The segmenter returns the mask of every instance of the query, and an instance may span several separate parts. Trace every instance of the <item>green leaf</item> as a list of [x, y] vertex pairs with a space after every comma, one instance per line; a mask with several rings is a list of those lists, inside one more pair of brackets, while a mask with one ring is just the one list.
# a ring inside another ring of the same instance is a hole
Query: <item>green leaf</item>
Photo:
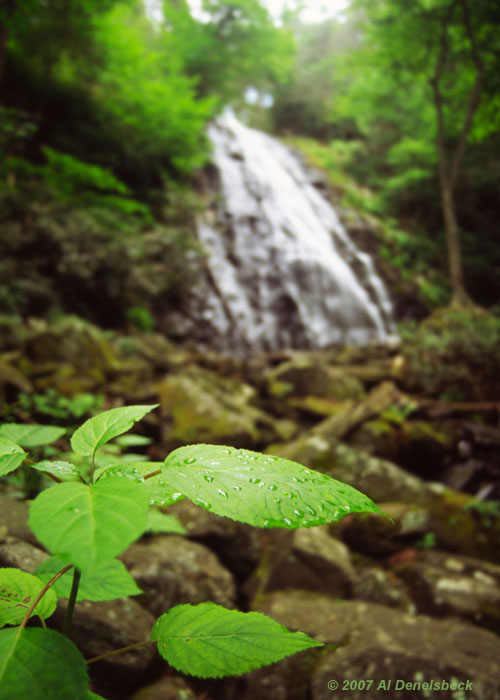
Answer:
[[[89, 573], [82, 572], [77, 596], [77, 600], [103, 601], [140, 594], [142, 592], [122, 562], [118, 560], [113, 560], [98, 569]], [[57, 557], [50, 557], [38, 566], [35, 573], [42, 581], [47, 582], [67, 564]], [[62, 598], [69, 598], [74, 571], [70, 570], [55, 582], [53, 587], [58, 596]]]
[[83, 572], [89, 572], [98, 569], [115, 557], [143, 533], [146, 524], [147, 496], [144, 488], [132, 480], [115, 477], [100, 481], [90, 486], [77, 483], [58, 484], [40, 493], [31, 505], [29, 524], [37, 539], [53, 554], [60, 556], [63, 561], [73, 564]]
[[19, 631], [19, 627], [0, 630], [0, 700], [69, 700], [87, 700], [89, 682], [85, 660], [78, 649], [68, 638], [53, 630], [29, 628]]
[[315, 526], [336, 520], [351, 512], [368, 512], [383, 513], [368, 497], [351, 487], [318, 472], [310, 470], [293, 461], [247, 450], [221, 446], [200, 444], [178, 448], [165, 459], [165, 476], [169, 484], [195, 503], [219, 515], [260, 527], [284, 527], [291, 528]]
[[[17, 625], [21, 623], [32, 603], [44, 587], [45, 583], [35, 576], [15, 568], [0, 568], [0, 627], [7, 625]], [[57, 599], [52, 589], [48, 589], [37, 605], [31, 616], [36, 615], [44, 619], [52, 615], [56, 607]]]
[[80, 473], [76, 466], [68, 462], [55, 460], [56, 461], [46, 460], [42, 461], [28, 466], [32, 468], [44, 472], [49, 472], [63, 481], [80, 481]]
[[142, 435], [130, 434], [117, 437], [116, 443], [121, 447], [140, 446], [144, 446], [152, 444], [153, 440], [150, 438]]
[[65, 427], [27, 424], [16, 424], [12, 423], [0, 425], [0, 437], [8, 438], [22, 446], [28, 448], [52, 443], [62, 436], [66, 431]]
[[186, 530], [178, 519], [178, 518], [172, 515], [165, 514], [155, 509], [150, 509], [147, 514], [146, 532], [160, 533], [186, 534]]
[[323, 646], [303, 633], [290, 631], [275, 621], [260, 613], [255, 612], [245, 613], [224, 608], [211, 602], [194, 606], [186, 604], [178, 605], [160, 617], [152, 628], [151, 639], [158, 640], [158, 651], [171, 666], [184, 673], [205, 678], [218, 678], [247, 672], [309, 648]]
[[[100, 479], [119, 476], [128, 478], [143, 483], [149, 498], [150, 505], [170, 505], [184, 498], [183, 494], [169, 484], [163, 471], [164, 464], [161, 462], [135, 462], [133, 463], [123, 463], [116, 465], [108, 465], [96, 471], [95, 480]], [[156, 472], [161, 472], [155, 476], [145, 479], [145, 475]]]
[[115, 408], [101, 413], [85, 422], [81, 427], [76, 430], [71, 439], [71, 447], [76, 453], [87, 456], [91, 455], [101, 446], [115, 437], [129, 430], [135, 422], [141, 419], [149, 412], [158, 406], [158, 404], [146, 406], [142, 405]]
[[8, 439], [0, 437], [0, 476], [7, 474], [15, 469], [24, 461], [26, 453], [19, 445]]

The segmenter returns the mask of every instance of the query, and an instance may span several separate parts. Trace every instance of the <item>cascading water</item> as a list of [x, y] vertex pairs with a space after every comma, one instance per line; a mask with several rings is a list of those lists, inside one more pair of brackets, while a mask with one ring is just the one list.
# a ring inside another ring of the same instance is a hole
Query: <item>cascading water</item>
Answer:
[[312, 184], [310, 174], [290, 150], [274, 138], [245, 126], [229, 110], [208, 131], [214, 147], [213, 160], [219, 174], [221, 193], [215, 212], [210, 212], [199, 222], [198, 235], [207, 252], [207, 283], [199, 288], [196, 304], [192, 304], [189, 314], [193, 322], [190, 334], [222, 351], [239, 352], [268, 351], [283, 349], [321, 348], [333, 344], [362, 344], [386, 340], [394, 333], [391, 302], [369, 255], [358, 250], [344, 229], [333, 207]]

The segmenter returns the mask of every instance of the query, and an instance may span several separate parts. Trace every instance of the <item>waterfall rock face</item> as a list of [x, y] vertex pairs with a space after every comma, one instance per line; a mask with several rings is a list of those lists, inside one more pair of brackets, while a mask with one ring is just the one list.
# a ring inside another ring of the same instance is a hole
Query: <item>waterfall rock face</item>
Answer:
[[219, 174], [221, 195], [211, 218], [206, 216], [199, 222], [198, 235], [207, 252], [207, 283], [201, 285], [189, 315], [196, 318], [194, 335], [218, 350], [243, 353], [287, 349], [313, 349], [335, 344], [362, 344], [387, 340], [393, 333], [391, 302], [369, 256], [358, 250], [346, 232], [332, 206], [311, 182], [311, 175], [291, 150], [272, 137], [243, 125], [228, 110], [208, 132], [214, 147], [213, 160]]

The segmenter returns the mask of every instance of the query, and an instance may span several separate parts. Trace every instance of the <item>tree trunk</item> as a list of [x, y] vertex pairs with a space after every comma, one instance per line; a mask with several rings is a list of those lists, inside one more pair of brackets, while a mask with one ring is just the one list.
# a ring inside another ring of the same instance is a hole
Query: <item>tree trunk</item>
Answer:
[[3, 81], [5, 61], [6, 47], [7, 43], [8, 35], [7, 27], [0, 23], [0, 87]]
[[452, 306], [471, 306], [473, 303], [466, 290], [464, 281], [461, 250], [459, 231], [455, 210], [455, 203], [451, 183], [444, 173], [440, 173], [440, 188], [442, 211], [445, 229], [448, 259], [448, 264], [452, 296], [451, 302]]

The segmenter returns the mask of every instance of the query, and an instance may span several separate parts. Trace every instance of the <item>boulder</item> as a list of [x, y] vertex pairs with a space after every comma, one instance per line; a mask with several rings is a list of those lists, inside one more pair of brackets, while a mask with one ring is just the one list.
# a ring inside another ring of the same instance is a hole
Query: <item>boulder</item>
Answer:
[[26, 501], [20, 500], [7, 495], [0, 494], [0, 537], [8, 534], [34, 544], [38, 543], [36, 539], [28, 525], [29, 510], [29, 506]]
[[357, 378], [343, 372], [341, 368], [332, 367], [322, 361], [318, 355], [298, 353], [292, 358], [269, 371], [267, 377], [269, 394], [280, 397], [315, 396], [335, 400], [343, 400], [347, 399], [358, 400], [364, 395], [363, 386]]
[[352, 598], [385, 606], [397, 608], [405, 612], [412, 613], [416, 612], [416, 608], [406, 587], [398, 577], [394, 573], [375, 566], [367, 566], [357, 570], [352, 590]]
[[169, 446], [177, 446], [188, 443], [201, 442], [232, 445], [239, 447], [249, 447], [277, 439], [287, 439], [296, 433], [296, 427], [288, 421], [275, 420], [261, 410], [250, 404], [256, 397], [255, 390], [247, 384], [225, 377], [219, 377], [216, 373], [200, 368], [191, 368], [175, 374], [168, 375], [156, 385], [159, 403], [166, 419], [164, 439]]
[[461, 617], [475, 624], [500, 634], [500, 566], [480, 561], [476, 559], [435, 550], [419, 552], [414, 560], [395, 565], [394, 571], [405, 583], [411, 594], [419, 612], [440, 617], [448, 616]]
[[152, 684], [143, 688], [133, 695], [129, 700], [197, 700], [197, 696], [184, 679], [174, 676], [166, 675], [161, 678]]
[[226, 607], [235, 607], [235, 585], [231, 573], [223, 567], [215, 555], [208, 548], [179, 536], [171, 535], [160, 535], [151, 537], [140, 542], [132, 544], [120, 557], [139, 586], [145, 592], [135, 599], [154, 615], [158, 616], [166, 612], [174, 605], [182, 603], [196, 604], [206, 601], [212, 601]]
[[269, 542], [259, 566], [245, 588], [250, 595], [284, 589], [301, 589], [321, 592], [340, 597], [348, 597], [351, 593], [355, 578], [355, 574], [347, 548], [343, 543], [328, 534], [327, 528], [321, 526], [290, 531], [276, 531], [269, 535]]
[[0, 567], [14, 568], [18, 568], [28, 573], [33, 573], [38, 566], [50, 556], [44, 551], [30, 543], [16, 537], [4, 534], [0, 536]]
[[[299, 629], [328, 645], [336, 645], [335, 651], [323, 654], [314, 668], [311, 680], [312, 700], [328, 700], [348, 697], [355, 700], [408, 698], [418, 700], [424, 697], [454, 699], [458, 697], [455, 691], [443, 690], [426, 694], [416, 689], [395, 690], [396, 682], [413, 684], [441, 680], [452, 682], [471, 683], [473, 691], [465, 696], [475, 700], [497, 700], [500, 690], [500, 639], [492, 633], [456, 620], [436, 620], [423, 615], [411, 615], [392, 608], [359, 601], [336, 601], [328, 596], [300, 591], [285, 591], [268, 594], [259, 598], [254, 607], [291, 629]], [[360, 684], [360, 680], [374, 680], [370, 688]], [[379, 684], [390, 680], [393, 684], [390, 689]]]
[[[72, 626], [69, 636], [78, 647], [87, 660], [149, 639], [155, 617], [132, 598], [121, 598], [116, 600], [98, 602], [80, 601], [75, 604]], [[136, 687], [148, 679], [148, 673], [156, 661], [157, 653], [152, 643], [126, 652], [114, 655], [89, 665], [89, 672], [92, 679], [98, 684], [106, 697], [108, 688], [115, 697], [120, 693], [122, 697], [129, 693], [131, 685]], [[56, 611], [47, 621], [48, 626], [60, 631], [63, 626], [67, 605], [67, 599], [59, 599]]]

